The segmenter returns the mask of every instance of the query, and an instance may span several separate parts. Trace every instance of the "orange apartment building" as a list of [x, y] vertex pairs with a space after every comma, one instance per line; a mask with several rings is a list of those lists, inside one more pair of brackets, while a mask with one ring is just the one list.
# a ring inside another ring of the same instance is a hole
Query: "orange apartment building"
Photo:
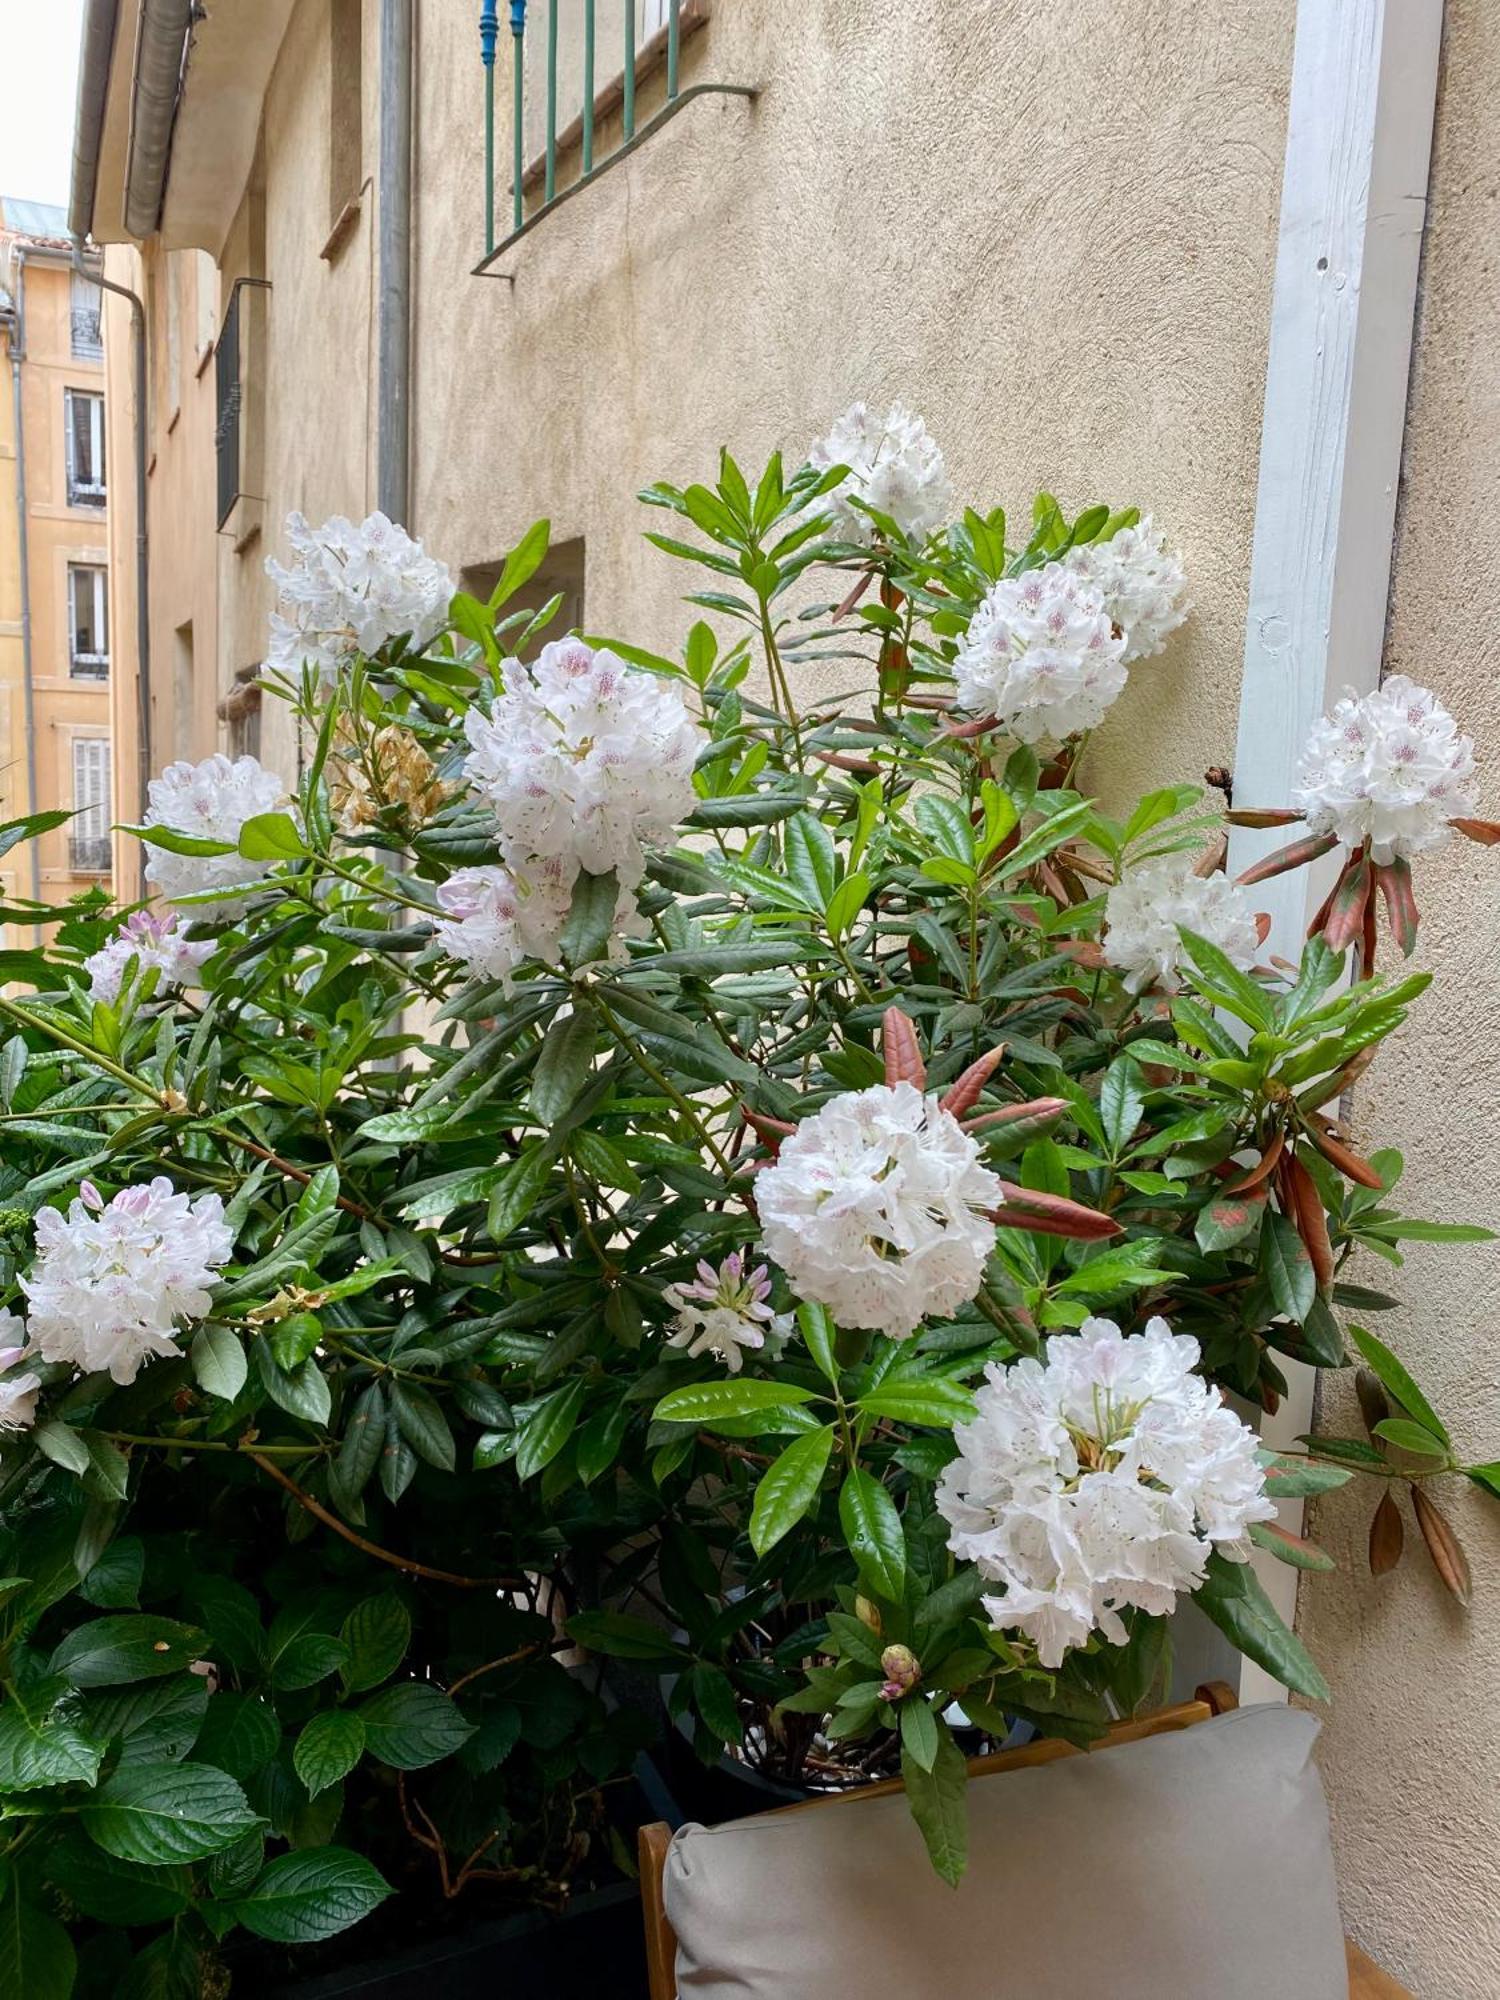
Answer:
[[3, 893], [58, 905], [94, 885], [109, 887], [114, 810], [110, 712], [111, 637], [107, 505], [109, 474], [98, 259], [77, 270], [62, 208], [0, 196], [0, 474], [0, 821], [63, 808], [75, 817], [0, 860]]

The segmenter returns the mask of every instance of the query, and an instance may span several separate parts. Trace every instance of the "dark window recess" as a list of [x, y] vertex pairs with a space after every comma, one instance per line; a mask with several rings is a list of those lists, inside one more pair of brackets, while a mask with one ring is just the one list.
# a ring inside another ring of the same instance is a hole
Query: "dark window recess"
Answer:
[[240, 313], [241, 287], [237, 284], [232, 288], [229, 304], [217, 342], [215, 358], [216, 389], [217, 526], [223, 529], [240, 493], [242, 391], [240, 369]]
[[[585, 627], [585, 543], [582, 537], [554, 544], [536, 573], [497, 613], [502, 622], [523, 611], [535, 614], [556, 598], [560, 600], [552, 618], [520, 647], [523, 659], [534, 660], [544, 645]], [[486, 603], [502, 575], [503, 562], [497, 560], [466, 565], [460, 572], [460, 589]], [[506, 653], [515, 651], [524, 622], [500, 638]]]

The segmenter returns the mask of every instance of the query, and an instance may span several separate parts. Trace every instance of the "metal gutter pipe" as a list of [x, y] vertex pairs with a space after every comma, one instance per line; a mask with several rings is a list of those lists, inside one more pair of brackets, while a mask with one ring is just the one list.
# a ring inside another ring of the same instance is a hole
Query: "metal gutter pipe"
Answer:
[[132, 89], [124, 213], [125, 231], [137, 240], [145, 240], [158, 230], [170, 158], [172, 133], [185, 65], [189, 35], [196, 16], [194, 0], [141, 0]]
[[99, 157], [110, 70], [118, 16], [118, 0], [88, 0], [81, 31], [68, 223], [71, 232], [80, 239], [88, 235], [92, 226]]
[[[25, 246], [17, 244], [14, 251], [15, 303], [9, 342], [12, 383], [21, 604], [21, 616], [23, 705], [26, 746], [27, 816], [35, 815], [38, 809], [38, 769], [34, 702], [28, 512], [22, 374], [25, 345], [24, 287]], [[36, 839], [28, 842], [32, 902], [41, 902], [40, 848]]]
[[377, 437], [376, 504], [392, 521], [408, 524], [410, 495], [410, 299], [413, 99], [412, 74], [413, 0], [381, 0], [379, 32], [380, 123], [378, 173]]
[[149, 566], [149, 538], [147, 508], [147, 345], [144, 306], [137, 293], [86, 266], [79, 246], [73, 246], [73, 268], [129, 304], [132, 314], [136, 533], [136, 637], [140, 815], [144, 819], [147, 807], [147, 788], [155, 769], [152, 741], [150, 620], [148, 596]]

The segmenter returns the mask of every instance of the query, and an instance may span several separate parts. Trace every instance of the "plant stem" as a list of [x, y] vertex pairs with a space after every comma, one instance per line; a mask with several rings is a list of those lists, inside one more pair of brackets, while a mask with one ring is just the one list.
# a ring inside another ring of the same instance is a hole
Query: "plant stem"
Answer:
[[20, 1024], [42, 1033], [87, 1059], [127, 1087], [159, 1104], [162, 1097], [156, 1086], [142, 1078], [133, 1075], [110, 1058], [59, 1025], [42, 1016], [36, 1015], [9, 998], [0, 997], [0, 1011]]
[[734, 1167], [711, 1134], [690, 1101], [650, 1059], [624, 1028], [602, 997], [599, 988], [595, 987], [590, 997], [621, 1048], [658, 1087], [688, 1120], [728, 1181], [733, 1177]]

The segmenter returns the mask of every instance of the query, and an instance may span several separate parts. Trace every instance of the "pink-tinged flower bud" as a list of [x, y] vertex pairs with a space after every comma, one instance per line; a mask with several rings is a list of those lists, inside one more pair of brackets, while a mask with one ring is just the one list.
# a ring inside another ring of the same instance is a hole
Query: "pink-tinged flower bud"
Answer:
[[912, 1651], [904, 1645], [894, 1643], [882, 1652], [880, 1664], [886, 1679], [881, 1691], [883, 1700], [898, 1701], [913, 1689], [921, 1679], [920, 1665]]

